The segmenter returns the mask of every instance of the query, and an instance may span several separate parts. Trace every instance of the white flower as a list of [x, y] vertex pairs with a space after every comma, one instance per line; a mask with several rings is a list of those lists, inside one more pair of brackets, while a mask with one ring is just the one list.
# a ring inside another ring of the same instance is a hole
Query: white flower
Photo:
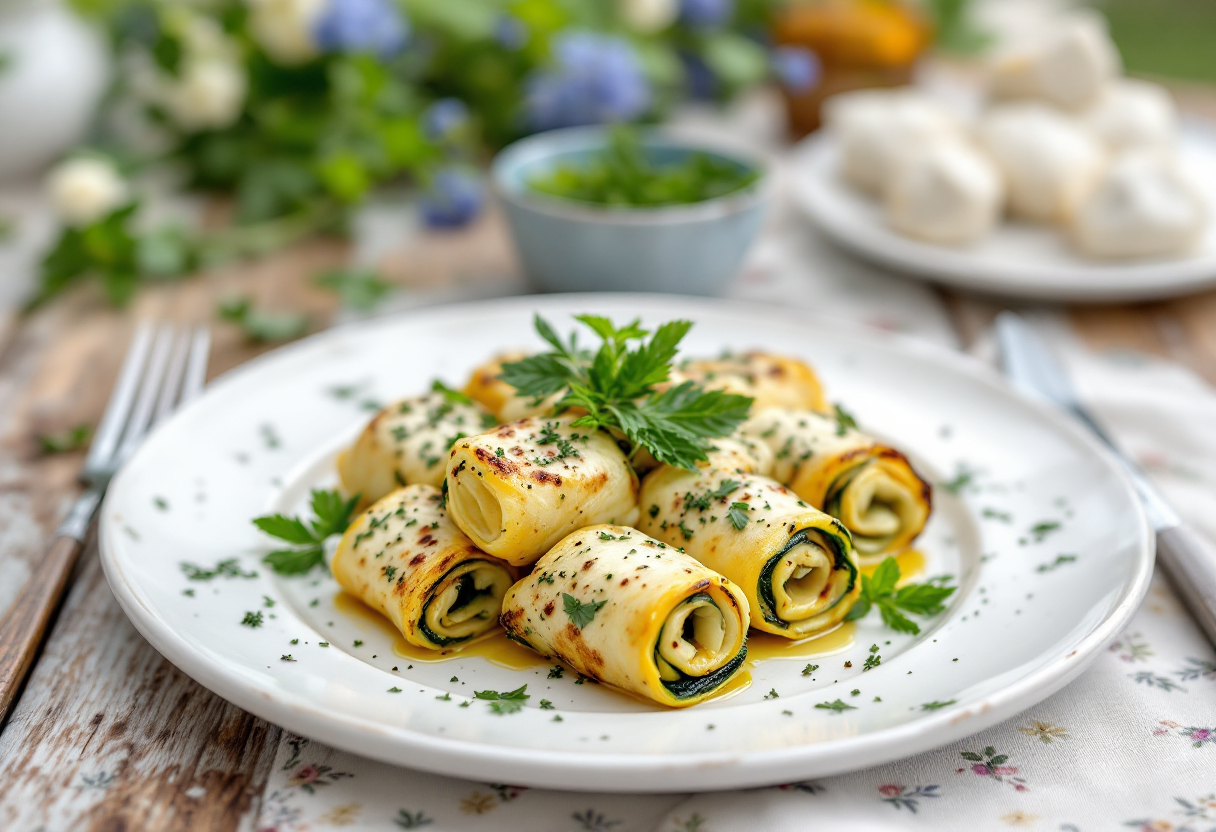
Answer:
[[104, 217], [127, 201], [128, 197], [127, 185], [110, 162], [96, 158], [76, 158], [62, 163], [51, 172], [48, 178], [48, 190], [53, 207], [61, 219], [70, 225], [85, 226]]
[[304, 62], [317, 54], [313, 31], [325, 5], [325, 0], [249, 0], [251, 12], [250, 28], [254, 37], [271, 58], [282, 64], [294, 64]]
[[626, 24], [635, 31], [642, 33], [656, 32], [665, 28], [674, 22], [679, 12], [678, 0], [618, 0], [619, 10]]
[[213, 129], [227, 127], [239, 117], [246, 93], [246, 80], [240, 66], [233, 62], [219, 59], [187, 60], [181, 69], [179, 77], [168, 80], [161, 93], [164, 105], [179, 125], [188, 130]]

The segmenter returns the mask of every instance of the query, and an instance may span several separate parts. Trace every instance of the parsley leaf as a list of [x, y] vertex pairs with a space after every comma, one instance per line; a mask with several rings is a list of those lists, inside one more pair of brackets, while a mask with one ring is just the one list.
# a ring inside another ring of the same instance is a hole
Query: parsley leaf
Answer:
[[440, 380], [437, 379], [432, 382], [432, 391], [442, 393], [446, 401], [455, 404], [461, 404], [470, 405], [474, 404], [473, 400], [467, 395], [449, 387]]
[[569, 593], [563, 593], [564, 610], [574, 625], [581, 630], [591, 622], [600, 608], [605, 605], [608, 601], [591, 602], [583, 603]]
[[846, 616], [846, 620], [856, 620], [865, 616], [876, 606], [885, 625], [894, 630], [915, 635], [920, 632], [920, 626], [902, 613], [906, 612], [923, 616], [936, 615], [945, 609], [944, 602], [957, 588], [942, 585], [950, 578], [936, 578], [921, 584], [911, 584], [895, 589], [900, 577], [900, 569], [895, 558], [889, 556], [881, 562], [872, 575], [862, 575], [862, 594]]
[[501, 715], [511, 714], [522, 710], [523, 702], [531, 697], [525, 693], [527, 688], [526, 684], [515, 690], [506, 692], [500, 692], [491, 690], [479, 691], [474, 692], [474, 698], [491, 701], [490, 710], [494, 713]]
[[741, 530], [745, 528], [749, 521], [745, 512], [750, 511], [750, 505], [744, 502], [732, 502], [728, 511], [728, 517], [736, 530]]
[[[678, 346], [693, 324], [688, 321], [669, 321], [650, 331], [641, 328], [639, 319], [618, 328], [608, 317], [580, 314], [576, 319], [594, 332], [602, 342], [595, 354], [580, 349], [574, 336], [565, 343], [548, 322], [536, 315], [534, 328], [555, 350], [504, 365], [500, 378], [521, 394], [538, 400], [565, 391], [554, 407], [559, 414], [575, 407], [586, 412], [572, 423], [573, 427], [604, 428], [627, 437], [634, 449], [645, 448], [661, 463], [692, 469], [696, 462], [707, 459], [708, 439], [731, 434], [747, 416], [753, 399], [716, 390], [709, 391], [690, 381], [659, 391], [657, 386], [667, 381]], [[633, 341], [643, 342], [631, 349]]]
[[814, 707], [818, 709], [830, 710], [836, 713], [840, 713], [846, 710], [857, 708], [844, 702], [839, 698], [832, 702], [817, 703]]
[[722, 499], [741, 486], [741, 483], [732, 479], [726, 479], [720, 483], [718, 487], [707, 493], [707, 497], [711, 500], [717, 500]]
[[843, 436], [849, 429], [858, 429], [858, 424], [855, 418], [839, 404], [834, 404], [834, 415], [836, 422], [836, 436]]
[[257, 578], [257, 572], [247, 572], [241, 569], [239, 559], [231, 558], [220, 561], [213, 567], [209, 569], [189, 562], [181, 562], [179, 565], [189, 581], [208, 581], [216, 577], [241, 578]]
[[298, 518], [278, 514], [254, 518], [253, 523], [265, 533], [295, 545], [293, 547], [275, 550], [264, 556], [263, 561], [279, 574], [303, 574], [324, 563], [324, 541], [332, 535], [344, 533], [360, 495], [344, 500], [338, 491], [313, 490], [311, 506], [314, 517], [307, 524]]

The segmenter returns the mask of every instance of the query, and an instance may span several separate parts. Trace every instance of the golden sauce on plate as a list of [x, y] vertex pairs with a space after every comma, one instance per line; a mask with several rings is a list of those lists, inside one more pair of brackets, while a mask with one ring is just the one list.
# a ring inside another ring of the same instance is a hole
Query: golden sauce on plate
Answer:
[[799, 640], [793, 640], [771, 634], [755, 631], [749, 634], [747, 664], [755, 666], [760, 662], [773, 659], [790, 660], [812, 659], [818, 657], [835, 654], [849, 649], [854, 643], [854, 622], [843, 622], [826, 633]]
[[[899, 585], [909, 582], [923, 573], [926, 565], [925, 555], [919, 549], [908, 549], [895, 556], [896, 562], [900, 569], [900, 580]], [[867, 576], [872, 576], [880, 562], [869, 565], [860, 565], [860, 571]]]
[[395, 655], [413, 662], [426, 663], [444, 662], [467, 657], [479, 657], [498, 666], [514, 670], [521, 670], [549, 664], [550, 660], [508, 639], [504, 630], [497, 629], [473, 641], [438, 650], [419, 647], [408, 642], [388, 619], [346, 592], [342, 591], [335, 594], [334, 605], [339, 612], [375, 627], [393, 640], [393, 651]]

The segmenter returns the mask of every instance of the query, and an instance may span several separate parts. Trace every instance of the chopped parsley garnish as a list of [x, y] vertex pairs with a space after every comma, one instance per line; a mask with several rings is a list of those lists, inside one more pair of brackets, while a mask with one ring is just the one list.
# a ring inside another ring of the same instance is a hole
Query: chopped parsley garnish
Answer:
[[896, 558], [888, 556], [875, 570], [873, 575], [862, 575], [862, 594], [846, 616], [846, 621], [860, 619], [869, 613], [872, 607], [878, 607], [883, 623], [895, 631], [913, 634], [919, 633], [920, 627], [902, 612], [925, 616], [936, 615], [944, 610], [943, 601], [955, 592], [956, 587], [941, 586], [948, 578], [933, 579], [923, 584], [911, 584], [895, 589], [901, 574]]
[[523, 702], [531, 697], [525, 693], [527, 686], [526, 684], [515, 690], [504, 692], [489, 690], [474, 692], [474, 698], [490, 701], [490, 710], [495, 713], [501, 715], [511, 714], [522, 710]]
[[1037, 572], [1044, 573], [1052, 571], [1062, 565], [1077, 561], [1077, 555], [1062, 554], [1057, 556], [1054, 562], [1040, 564], [1036, 569]]
[[574, 625], [581, 630], [591, 622], [597, 613], [607, 602], [607, 600], [583, 603], [569, 593], [563, 593], [564, 610]]
[[773, 688], [762, 698], [767, 699], [772, 699], [779, 698], [778, 692]]
[[686, 540], [690, 540], [694, 535], [694, 530], [687, 527], [683, 520], [681, 520], [678, 527]]
[[849, 429], [857, 429], [858, 425], [856, 419], [838, 403], [833, 406], [836, 423], [836, 436], [843, 436]]
[[957, 701], [952, 699], [947, 701], [936, 701], [922, 704], [922, 710], [927, 711], [931, 711], [946, 707], [955, 703]]
[[563, 677], [564, 669], [561, 665], [555, 665], [549, 670], [547, 678], [554, 679], [560, 679]]
[[265, 533], [295, 545], [270, 552], [262, 561], [279, 574], [303, 574], [324, 563], [323, 543], [331, 536], [345, 532], [360, 495], [344, 500], [338, 491], [313, 490], [311, 504], [314, 518], [306, 524], [298, 518], [278, 514], [254, 518], [253, 523]]
[[92, 427], [86, 424], [82, 424], [62, 432], [53, 434], [40, 434], [36, 438], [44, 454], [51, 454], [66, 453], [84, 449], [88, 445], [93, 433]]
[[648, 510], [649, 516], [652, 518], [656, 518], [660, 510], [658, 504], [652, 504]]
[[217, 577], [238, 578], [254, 578], [258, 577], [258, 572], [245, 572], [240, 567], [239, 560], [235, 558], [221, 560], [212, 569], [207, 569], [188, 562], [183, 562], [179, 564], [187, 579], [193, 581], [207, 581]]
[[505, 452], [503, 448], [499, 447], [495, 449], [495, 453], [496, 457], [501, 458], [505, 457]]
[[941, 487], [951, 494], [956, 495], [961, 494], [964, 490], [973, 485], [978, 472], [971, 469], [963, 464], [959, 464], [956, 475], [952, 480], [941, 484]]
[[741, 483], [732, 479], [726, 479], [715, 489], [707, 493], [707, 497], [711, 500], [718, 500], [723, 499], [736, 489], [740, 487]]
[[1062, 525], [1056, 521], [1043, 521], [1036, 524], [1030, 528], [1030, 532], [1034, 537], [1036, 543], [1041, 542], [1045, 539], [1047, 535], [1060, 529]]
[[[533, 320], [537, 331], [554, 350], [503, 365], [502, 379], [524, 396], [539, 400], [561, 393], [555, 409], [559, 414], [571, 408], [580, 408], [586, 412], [571, 423], [574, 427], [618, 429], [632, 443], [634, 452], [645, 447], [658, 462], [689, 469], [707, 458], [708, 439], [731, 434], [748, 415], [752, 399], [716, 390], [709, 392], [690, 380], [658, 392], [655, 388], [668, 380], [678, 345], [692, 325], [690, 321], [673, 321], [661, 325], [652, 332], [641, 328], [639, 319], [617, 328], [608, 317], [581, 314], [575, 318], [592, 330], [603, 342], [595, 355], [578, 347], [574, 336], [566, 344], [548, 322], [538, 316]], [[629, 342], [643, 342], [631, 350]]]
[[599, 540], [614, 540], [618, 539], [613, 535], [602, 531], [599, 534]]
[[836, 713], [840, 713], [846, 710], [857, 708], [844, 702], [839, 698], [832, 702], [817, 703], [814, 707], [818, 709], [830, 710]]
[[874, 654], [867, 657], [862, 668], [863, 672], [873, 669], [881, 664], [881, 655]]
[[256, 612], [246, 612], [241, 622], [242, 625], [254, 628], [261, 627], [264, 621], [262, 611], [258, 611]]
[[437, 379], [432, 382], [432, 391], [441, 393], [448, 403], [456, 404], [473, 405], [474, 401], [470, 397], [463, 393], [449, 387], [441, 381]]
[[539, 704], [540, 709], [545, 710], [554, 710], [555, 708], [554, 704], [550, 700], [542, 699]]
[[403, 690], [395, 686], [387, 690], [387, 692], [394, 693], [399, 693]]
[[728, 511], [728, 517], [732, 524], [736, 530], [741, 530], [745, 528], [749, 521], [746, 512], [750, 511], [751, 507], [746, 502], [731, 502]]
[[815, 671], [819, 669], [819, 664], [807, 664], [802, 671], [801, 675], [805, 676], [809, 676]]
[[280, 656], [281, 661], [288, 662], [294, 662], [296, 661], [291, 654], [284, 654]]

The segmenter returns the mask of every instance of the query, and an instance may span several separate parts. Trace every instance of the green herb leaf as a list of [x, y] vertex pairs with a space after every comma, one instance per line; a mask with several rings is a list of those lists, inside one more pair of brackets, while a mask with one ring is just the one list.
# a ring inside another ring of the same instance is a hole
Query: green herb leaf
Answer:
[[901, 575], [896, 558], [887, 556], [871, 574], [862, 576], [862, 594], [846, 616], [846, 620], [857, 620], [868, 614], [876, 606], [885, 625], [898, 632], [917, 634], [920, 630], [920, 626], [906, 616], [904, 612], [925, 616], [936, 615], [945, 609], [943, 601], [955, 592], [956, 587], [943, 586], [951, 577], [945, 576], [931, 579], [921, 584], [912, 584], [896, 589]]
[[435, 379], [432, 383], [432, 391], [441, 393], [447, 402], [455, 404], [473, 405], [474, 401], [470, 397], [463, 393], [449, 387], [439, 379]]
[[527, 688], [526, 684], [512, 691], [504, 692], [489, 690], [474, 692], [474, 698], [491, 701], [490, 710], [496, 714], [505, 715], [517, 712], [522, 709], [523, 702], [531, 697], [525, 693]]
[[839, 404], [834, 404], [834, 414], [836, 422], [836, 436], [843, 436], [849, 430], [854, 430], [858, 428], [858, 424], [855, 418]]
[[369, 311], [378, 306], [392, 289], [392, 285], [383, 281], [377, 272], [367, 269], [336, 269], [318, 275], [314, 280], [315, 285], [337, 294], [342, 304], [358, 311]]
[[303, 574], [324, 563], [323, 544], [331, 535], [344, 534], [360, 495], [345, 500], [338, 491], [312, 490], [311, 506], [314, 516], [307, 525], [299, 519], [278, 514], [256, 518], [252, 522], [264, 532], [292, 544], [296, 544], [295, 548], [274, 550], [264, 557], [263, 561], [277, 573], [286, 575]]
[[555, 407], [558, 413], [576, 407], [586, 412], [571, 424], [594, 429], [603, 428], [629, 440], [635, 450], [645, 447], [659, 462], [691, 469], [708, 455], [708, 439], [731, 434], [747, 416], [752, 399], [719, 391], [707, 391], [690, 381], [658, 392], [657, 387], [668, 380], [678, 345], [692, 325], [687, 321], [664, 322], [651, 333], [641, 328], [637, 320], [619, 327], [605, 317], [581, 314], [575, 318], [594, 332], [602, 342], [595, 354], [580, 350], [573, 335], [568, 344], [538, 315], [534, 322], [538, 333], [555, 351], [504, 364], [501, 378], [524, 396], [540, 399], [564, 392]]
[[564, 610], [574, 625], [580, 630], [586, 627], [592, 621], [596, 614], [608, 601], [603, 601], [583, 603], [569, 593], [563, 593]]
[[840, 713], [845, 710], [856, 709], [856, 707], [843, 702], [839, 698], [832, 702], [817, 703], [814, 707], [818, 709], [830, 710], [836, 713]]
[[37, 440], [43, 452], [47, 454], [54, 454], [71, 452], [84, 449], [88, 444], [93, 432], [92, 427], [86, 424], [82, 424], [62, 432], [51, 434], [41, 434], [37, 436]]
[[750, 511], [749, 504], [742, 502], [733, 502], [729, 507], [727, 516], [736, 530], [741, 530], [745, 528], [749, 521], [746, 512]]

